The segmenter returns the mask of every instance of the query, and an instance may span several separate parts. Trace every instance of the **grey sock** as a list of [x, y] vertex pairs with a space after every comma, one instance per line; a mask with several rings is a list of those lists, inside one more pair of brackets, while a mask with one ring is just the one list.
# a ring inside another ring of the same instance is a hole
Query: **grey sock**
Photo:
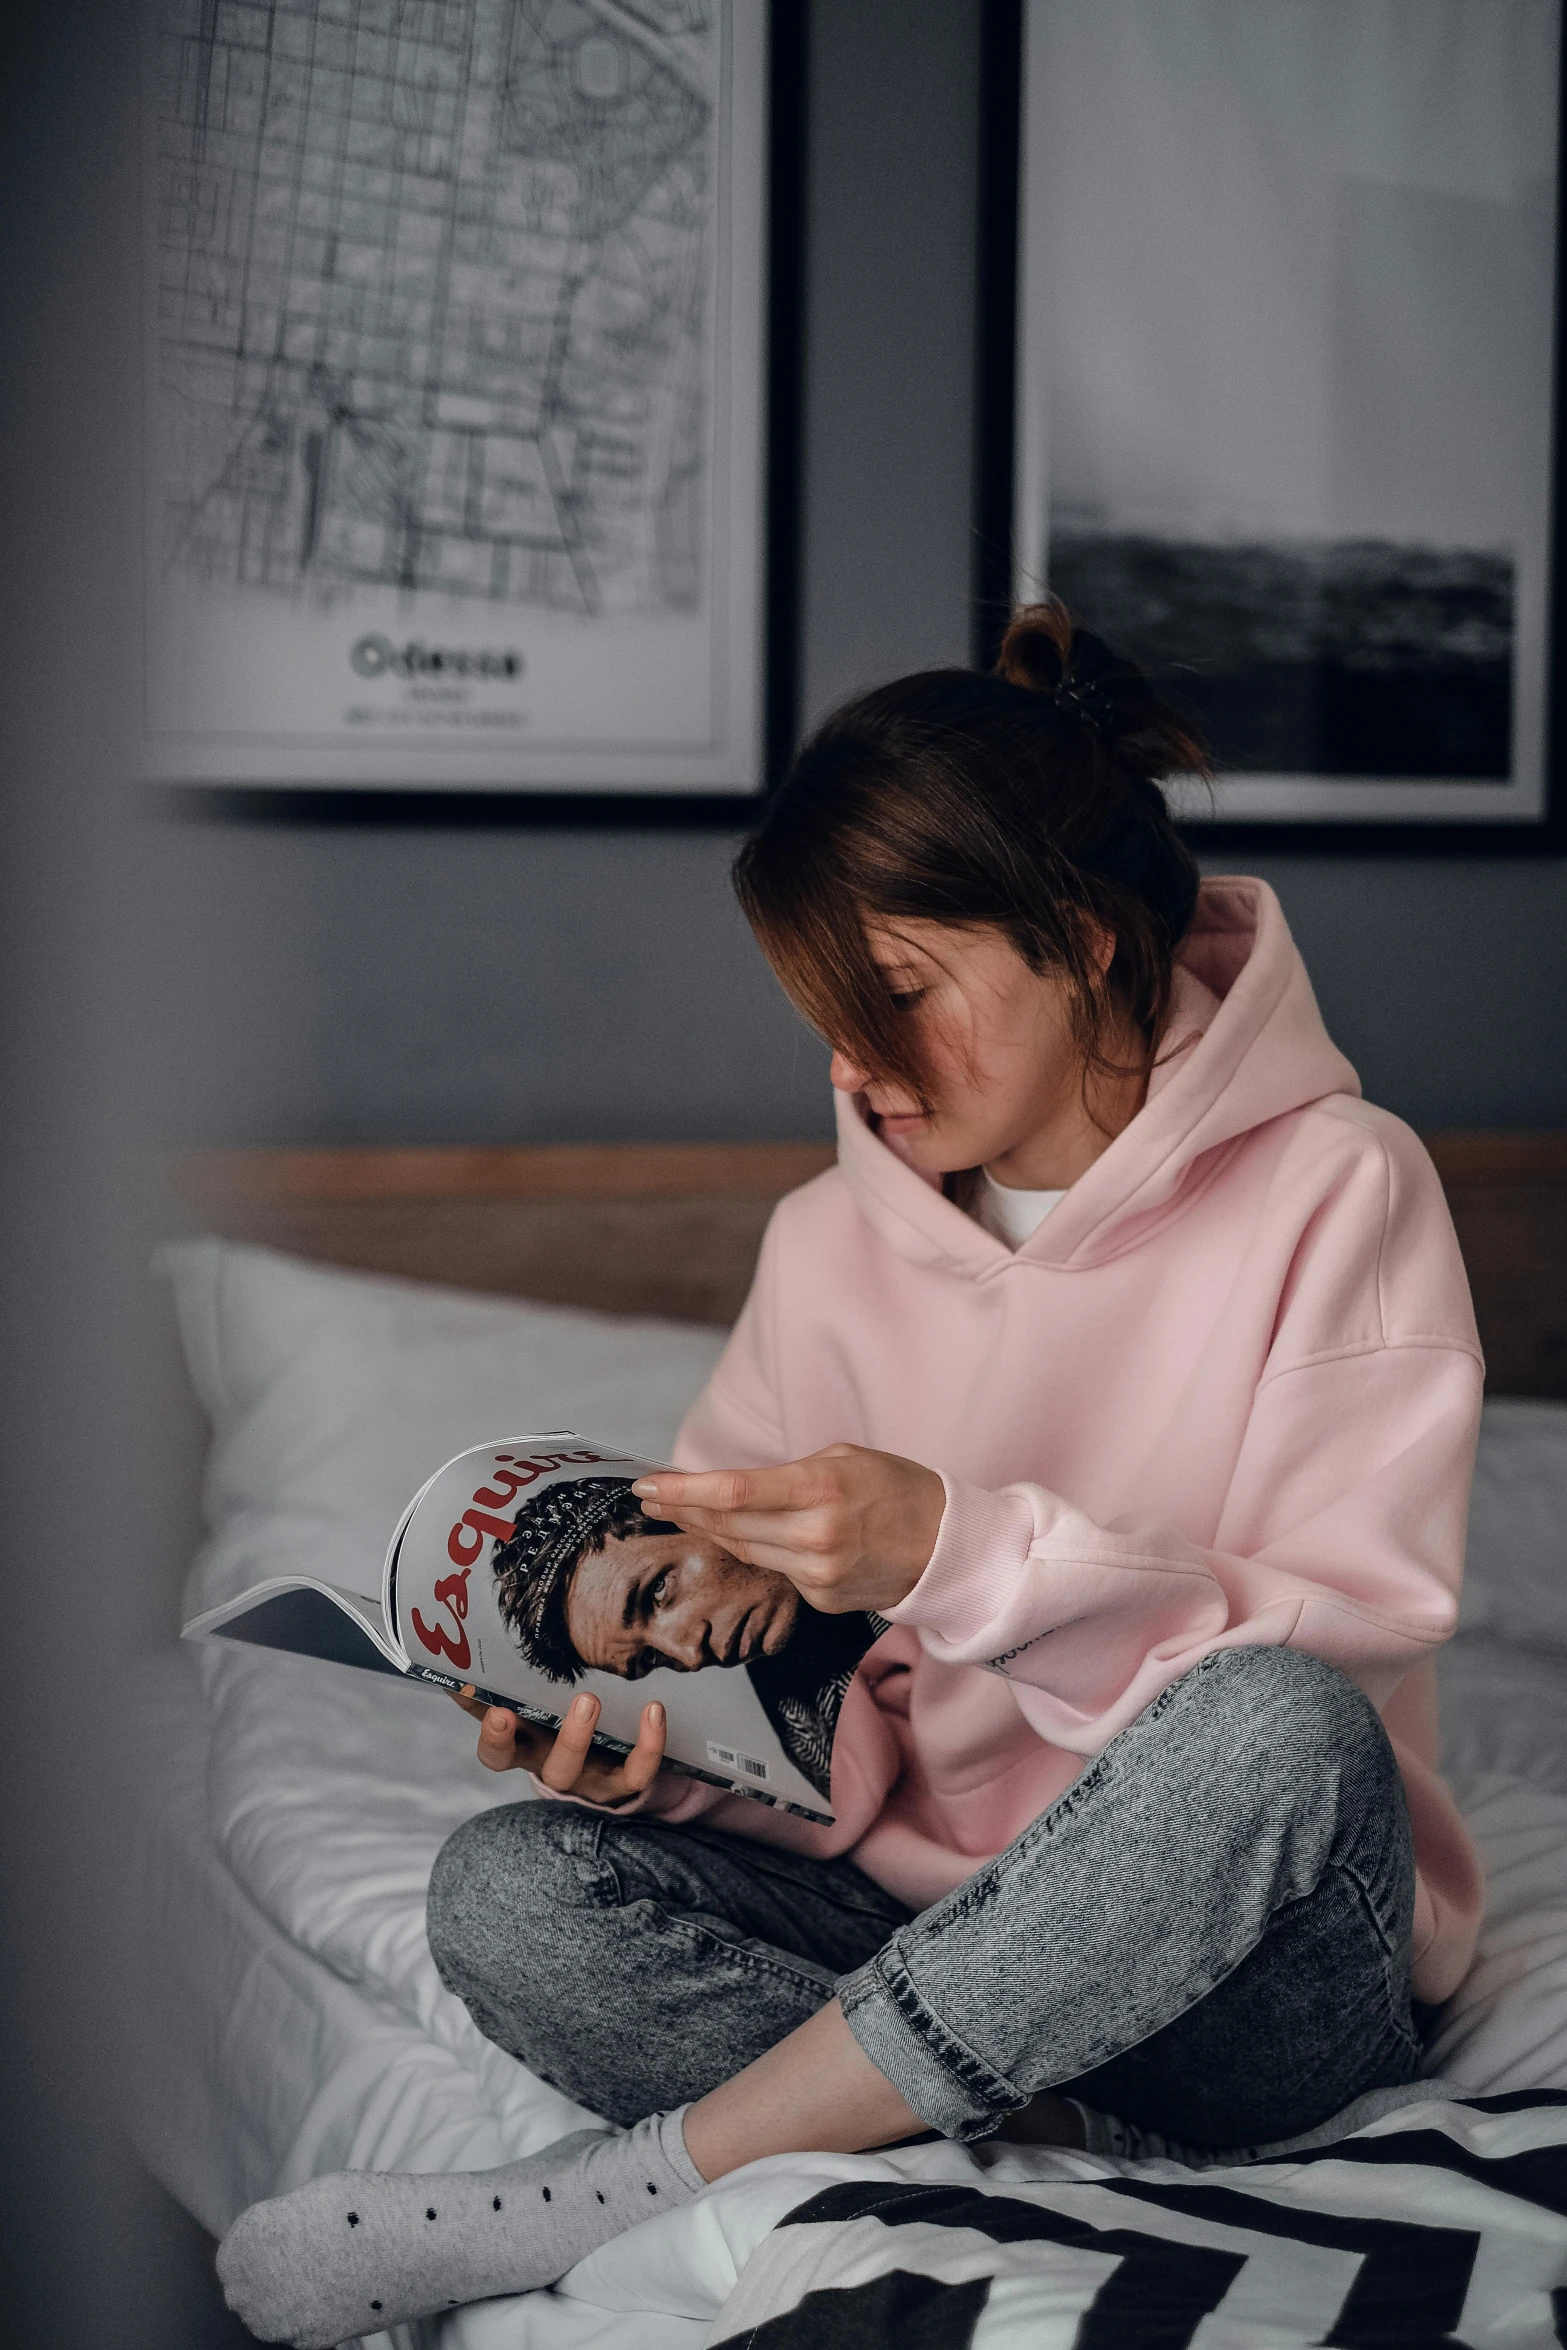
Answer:
[[318, 2350], [460, 2304], [549, 2285], [594, 2248], [652, 2214], [684, 2204], [703, 2183], [684, 2148], [681, 2108], [643, 2120], [628, 2132], [580, 2131], [530, 2158], [489, 2171], [429, 2175], [363, 2172], [335, 2173], [243, 2212], [220, 2244], [216, 2263], [228, 2304], [259, 2340]]

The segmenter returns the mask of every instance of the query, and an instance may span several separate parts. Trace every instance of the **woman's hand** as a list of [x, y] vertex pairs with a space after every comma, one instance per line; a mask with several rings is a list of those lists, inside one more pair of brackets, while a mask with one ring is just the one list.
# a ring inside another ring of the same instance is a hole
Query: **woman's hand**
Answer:
[[945, 1505], [945, 1488], [936, 1472], [898, 1456], [846, 1444], [836, 1444], [802, 1460], [776, 1467], [691, 1474], [661, 1471], [632, 1486], [649, 1515], [672, 1521], [688, 1532], [706, 1534], [740, 1559], [787, 1576], [810, 1606], [828, 1614], [863, 1609], [884, 1611], [905, 1599], [924, 1572], [934, 1549]]
[[657, 1701], [643, 1707], [637, 1740], [630, 1754], [617, 1760], [593, 1751], [591, 1743], [601, 1710], [599, 1699], [585, 1691], [573, 1699], [556, 1733], [527, 1722], [507, 1708], [483, 1704], [469, 1687], [454, 1695], [454, 1702], [481, 1725], [477, 1757], [487, 1769], [498, 1772], [515, 1768], [526, 1769], [557, 1793], [570, 1793], [593, 1803], [611, 1805], [628, 1801], [649, 1787], [662, 1764], [666, 1737], [665, 1708]]

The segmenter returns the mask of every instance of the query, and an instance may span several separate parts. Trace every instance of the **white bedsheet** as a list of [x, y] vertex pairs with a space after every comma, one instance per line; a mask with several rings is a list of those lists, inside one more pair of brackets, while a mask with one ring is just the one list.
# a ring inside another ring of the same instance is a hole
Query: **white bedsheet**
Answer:
[[[209, 1825], [214, 1740], [191, 1651], [155, 1658], [144, 1671], [136, 1711], [141, 1751], [134, 1878], [141, 1908], [142, 2033], [136, 2053], [133, 2130], [148, 2166], [214, 2236], [250, 2201], [334, 2168], [461, 2168], [490, 2166], [547, 2144], [587, 2119], [582, 2110], [484, 2041], [436, 1982], [421, 1933], [408, 1932], [423, 1898], [406, 1856], [381, 1848], [357, 1875], [357, 1897], [337, 1906], [338, 1941], [324, 1933], [319, 1950], [291, 1934], [259, 1905], [224, 1859]], [[354, 1872], [342, 1841], [313, 1835], [314, 1808], [292, 1815], [317, 1898], [298, 1904], [298, 1917], [333, 1908], [332, 1865]], [[272, 1717], [281, 1745], [310, 1701], [305, 1686]], [[379, 1981], [363, 1971], [381, 1950], [413, 1957], [399, 1984], [396, 1965]], [[418, 1766], [418, 1723], [403, 1751]], [[416, 2329], [399, 2340], [436, 2340], [434, 2329]], [[551, 2341], [587, 2343], [592, 2334], [565, 2333]], [[368, 1831], [360, 1857], [370, 1858], [376, 1837]], [[352, 1801], [349, 1773], [339, 1790]]]
[[[154, 1661], [143, 1707], [149, 1752], [139, 1873], [147, 1918], [149, 2057], [137, 2131], [150, 2166], [214, 2234], [248, 2201], [333, 2167], [468, 2168], [528, 2153], [581, 2123], [583, 2111], [484, 2041], [436, 1977], [422, 1930], [423, 1888], [434, 1853], [455, 1824], [482, 1805], [518, 1799], [524, 1782], [489, 1780], [474, 1761], [470, 1726], [434, 1695], [299, 1660], [211, 1648], [202, 1653], [210, 1712], [189, 1651]], [[1448, 1765], [1486, 1856], [1491, 1891], [1480, 1959], [1433, 2046], [1432, 2068], [1472, 2092], [1567, 2085], [1567, 1663], [1476, 1633], [1456, 1641], [1444, 1664]], [[689, 2214], [649, 2224], [581, 2265], [555, 2292], [475, 2308], [414, 2331], [424, 2344], [460, 2350], [667, 2350], [704, 2340], [733, 2282], [736, 2246], [748, 2241], [760, 2188], [749, 2174], [714, 2190]], [[935, 2147], [898, 2158], [913, 2168], [970, 2158]], [[818, 2172], [793, 2166], [801, 2195]]]
[[[483, 2040], [437, 1979], [423, 1933], [424, 1884], [441, 1841], [475, 1809], [525, 1797], [525, 1781], [491, 1779], [475, 1762], [472, 1726], [434, 1693], [309, 1662], [215, 1645], [151, 1660], [144, 1678], [139, 1852], [146, 2023], [136, 2133], [152, 2169], [214, 2234], [252, 2199], [337, 2167], [447, 2169], [485, 2166], [536, 2150], [582, 2122], [583, 2111]], [[717, 1345], [717, 1337], [418, 1291], [207, 1244], [183, 1252], [181, 1304], [203, 1393], [221, 1423], [208, 1500], [219, 1523], [196, 1582], [292, 1563], [296, 1548], [372, 1569], [405, 1457], [436, 1398], [471, 1427], [497, 1382], [525, 1425], [533, 1386], [573, 1368], [583, 1396], [657, 1458]], [[1478, 1961], [1432, 2044], [1431, 2068], [1470, 2094], [1567, 2086], [1567, 1410], [1506, 1402], [1486, 1410], [1463, 1631], [1442, 1657], [1445, 1764], [1486, 1856], [1490, 1896]], [[821, 2159], [761, 2165], [597, 2253], [551, 2293], [484, 2305], [413, 2330], [423, 2350], [691, 2350], [715, 2327], [750, 2243], [825, 2176]], [[931, 2147], [865, 2161], [880, 2175], [935, 2179], [1002, 2161], [1053, 2176], [1051, 2156]]]

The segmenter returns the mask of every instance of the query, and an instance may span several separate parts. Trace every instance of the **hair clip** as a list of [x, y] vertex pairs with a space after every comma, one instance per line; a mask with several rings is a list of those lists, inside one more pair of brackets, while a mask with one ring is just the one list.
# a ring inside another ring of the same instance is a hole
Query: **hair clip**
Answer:
[[1113, 708], [1101, 682], [1066, 678], [1051, 690], [1050, 699], [1059, 712], [1074, 716], [1091, 731], [1100, 735], [1109, 735], [1113, 726]]

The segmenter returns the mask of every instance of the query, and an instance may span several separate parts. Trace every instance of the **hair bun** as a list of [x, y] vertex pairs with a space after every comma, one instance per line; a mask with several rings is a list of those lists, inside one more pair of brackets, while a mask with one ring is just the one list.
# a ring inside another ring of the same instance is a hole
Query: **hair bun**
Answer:
[[[996, 664], [996, 675], [1046, 698], [1059, 716], [1073, 720], [1111, 749], [1129, 756], [1134, 769], [1144, 764], [1133, 748], [1145, 733], [1165, 731], [1171, 718], [1140, 669], [1098, 636], [1076, 625], [1061, 599], [1049, 595], [1045, 601], [1018, 609], [1007, 629]], [[1176, 761], [1165, 757], [1150, 768], [1151, 773], [1168, 773]]]
[[1044, 694], [1055, 694], [1067, 680], [1076, 634], [1070, 613], [1060, 599], [1050, 595], [1045, 601], [1016, 609], [1008, 625], [995, 664], [995, 675], [1016, 686]]

